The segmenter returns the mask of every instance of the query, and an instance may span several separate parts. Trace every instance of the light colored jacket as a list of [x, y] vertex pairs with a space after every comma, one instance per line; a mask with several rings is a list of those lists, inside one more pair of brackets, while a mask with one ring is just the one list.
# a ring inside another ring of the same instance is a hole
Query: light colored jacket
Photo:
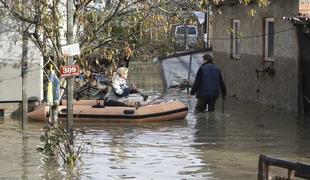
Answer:
[[106, 97], [109, 100], [113, 100], [118, 101], [124, 103], [128, 105], [133, 105], [134, 103], [135, 102], [140, 101], [138, 102], [143, 102], [143, 98], [140, 93], [128, 94], [128, 96], [122, 96], [124, 89], [129, 87], [126, 84], [126, 80], [120, 77], [116, 74], [113, 80], [112, 81], [111, 88], [110, 86], [107, 94]]
[[111, 87], [110, 87], [106, 97], [107, 98], [111, 100], [112, 100], [122, 101], [122, 99], [127, 99], [126, 97], [122, 95], [124, 91], [125, 88], [129, 88], [128, 87], [126, 84], [126, 80], [123, 78], [121, 78], [117, 73], [112, 81]]

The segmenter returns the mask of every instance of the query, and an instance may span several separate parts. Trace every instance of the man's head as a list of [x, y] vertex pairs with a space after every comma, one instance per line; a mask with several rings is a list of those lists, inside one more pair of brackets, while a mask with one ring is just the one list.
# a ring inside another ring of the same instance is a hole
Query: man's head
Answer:
[[211, 63], [213, 63], [213, 59], [211, 55], [207, 54], [206, 53], [203, 57], [204, 62]]

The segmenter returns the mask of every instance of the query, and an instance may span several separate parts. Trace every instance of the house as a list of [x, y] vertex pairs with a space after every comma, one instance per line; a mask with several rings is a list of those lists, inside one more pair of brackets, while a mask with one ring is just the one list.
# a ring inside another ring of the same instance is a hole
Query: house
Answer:
[[[216, 5], [212, 6], [212, 13], [209, 18], [210, 24], [210, 35], [209, 43], [212, 44], [215, 63], [221, 67], [227, 86], [229, 95], [242, 99], [253, 101], [263, 104], [295, 111], [304, 112], [309, 112], [309, 106], [305, 105], [306, 101], [305, 99], [310, 97], [309, 90], [310, 83], [307, 79], [307, 83], [301, 75], [310, 74], [309, 63], [307, 69], [303, 68], [301, 65], [309, 61], [309, 51], [307, 55], [303, 55], [304, 59], [300, 58], [300, 49], [307, 45], [309, 49], [309, 44], [302, 43], [298, 43], [298, 28], [292, 23], [284, 18], [294, 16], [301, 12], [305, 5], [310, 3], [308, 0], [299, 0], [285, 1], [271, 0], [267, 7], [260, 7], [255, 3], [251, 3], [246, 7], [240, 4], [238, 0], [225, 0]], [[254, 13], [254, 16], [249, 15]]]
[[[11, 29], [4, 24], [0, 24], [0, 114], [3, 116], [10, 116], [14, 112], [21, 110], [22, 102], [22, 80], [21, 73], [22, 65], [21, 67], [22, 51], [22, 39], [20, 33], [17, 32]], [[32, 99], [41, 100], [43, 99], [43, 61], [39, 51], [29, 40], [28, 47], [28, 60], [27, 67], [27, 83], [25, 86], [27, 90], [27, 95], [30, 100]]]
[[297, 15], [298, 16], [288, 17], [283, 18], [292, 22], [296, 28], [297, 32], [299, 51], [300, 78], [301, 100], [300, 98], [301, 107], [305, 112], [309, 112], [310, 108], [310, 75], [309, 77], [310, 69], [310, 18], [309, 13], [310, 15], [310, 4], [306, 4], [299, 6], [301, 7], [300, 9], [308, 8], [304, 10], [306, 11], [300, 11], [303, 12]]
[[[27, 55], [28, 63], [23, 68], [27, 68], [27, 82], [23, 85], [21, 76], [22, 68], [22, 38], [21, 33], [14, 31], [16, 23], [8, 16], [2, 16], [2, 20], [0, 24], [0, 95], [0, 116], [10, 116], [14, 112], [18, 112], [15, 114], [20, 114], [22, 106], [22, 89], [24, 86], [27, 90], [27, 96], [31, 99], [35, 99], [39, 101], [43, 100], [43, 77], [44, 73], [43, 68], [43, 58], [37, 47], [29, 40], [27, 49], [28, 51], [28, 57]], [[109, 0], [92, 0], [89, 4], [88, 8], [96, 10], [112, 6], [113, 1]], [[65, 17], [61, 23], [61, 45], [66, 45], [67, 43], [66, 38], [67, 22]], [[67, 10], [65, 5], [67, 1], [62, 0], [63, 6], [60, 6], [59, 11], [66, 17]], [[1, 8], [6, 3], [14, 3], [14, 1], [0, 3]], [[80, 1], [78, 0], [74, 2], [77, 6]]]

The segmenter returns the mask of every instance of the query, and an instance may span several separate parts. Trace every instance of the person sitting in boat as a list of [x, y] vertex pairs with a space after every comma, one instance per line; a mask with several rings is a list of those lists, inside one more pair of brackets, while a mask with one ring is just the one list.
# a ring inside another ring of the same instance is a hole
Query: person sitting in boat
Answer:
[[121, 67], [117, 69], [117, 71], [113, 74], [111, 86], [108, 93], [105, 98], [105, 105], [108, 106], [141, 106], [141, 104], [139, 100], [135, 100], [131, 98], [129, 98], [130, 94], [139, 93], [139, 92], [135, 86], [133, 85], [128, 86], [126, 83], [127, 78], [128, 74], [128, 68], [124, 67]]

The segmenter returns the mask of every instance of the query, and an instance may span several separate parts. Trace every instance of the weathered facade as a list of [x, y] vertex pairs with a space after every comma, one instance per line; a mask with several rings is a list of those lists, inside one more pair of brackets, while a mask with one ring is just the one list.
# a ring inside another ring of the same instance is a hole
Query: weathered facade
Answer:
[[[3, 31], [0, 35], [0, 89], [0, 110], [3, 111], [5, 116], [9, 116], [14, 112], [21, 108], [22, 96], [22, 79], [21, 75], [22, 43], [21, 36], [18, 32], [6, 29], [2, 26]], [[43, 69], [42, 71], [43, 63], [42, 58], [37, 48], [29, 41], [28, 52], [27, 75], [27, 82], [26, 86], [28, 98], [32, 99], [43, 100]]]
[[299, 75], [300, 80], [299, 78], [300, 99], [301, 109], [305, 111], [301, 111], [303, 112], [310, 113], [310, 75], [309, 77], [310, 71], [310, 18], [309, 14], [299, 14], [296, 16], [290, 17], [286, 17], [285, 19], [290, 21], [296, 27], [298, 39], [299, 53], [299, 68], [300, 66]]
[[[247, 8], [239, 3], [239, 1], [229, 0], [221, 3], [217, 6], [213, 6], [213, 14], [211, 18], [211, 31], [210, 43], [212, 44], [215, 61], [222, 69], [227, 86], [229, 95], [242, 99], [244, 99], [272, 106], [286, 109], [296, 111], [300, 110], [301, 105], [300, 100], [300, 82], [299, 49], [296, 29], [293, 24], [282, 18], [285, 17], [295, 15], [299, 13], [300, 6], [301, 2], [299, 0], [283, 1], [273, 1], [266, 7], [261, 8], [255, 3], [250, 4]], [[256, 11], [254, 16], [248, 15], [252, 8]]]

